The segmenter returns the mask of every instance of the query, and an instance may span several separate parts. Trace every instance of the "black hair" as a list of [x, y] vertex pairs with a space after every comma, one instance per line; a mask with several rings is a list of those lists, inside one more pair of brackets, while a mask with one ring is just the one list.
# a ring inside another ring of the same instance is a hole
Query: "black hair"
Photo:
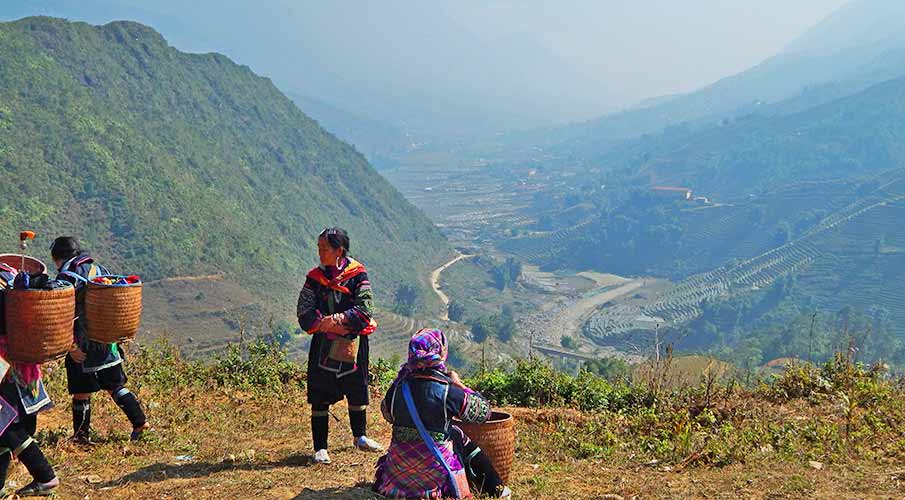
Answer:
[[51, 254], [54, 259], [59, 259], [63, 260], [72, 258], [83, 253], [79, 242], [75, 237], [67, 236], [62, 236], [55, 239], [50, 248]]
[[335, 227], [325, 229], [320, 233], [319, 238], [325, 239], [330, 245], [334, 249], [342, 248], [344, 251], [343, 256], [348, 255], [350, 247], [350, 239], [347, 232], [343, 229]]

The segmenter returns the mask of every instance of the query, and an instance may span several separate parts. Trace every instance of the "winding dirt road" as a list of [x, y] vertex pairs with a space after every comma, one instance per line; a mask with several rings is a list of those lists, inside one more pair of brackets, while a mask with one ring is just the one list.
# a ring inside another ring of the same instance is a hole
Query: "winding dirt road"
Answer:
[[[448, 306], [450, 301], [447, 295], [440, 289], [440, 279], [442, 272], [461, 260], [472, 257], [474, 255], [458, 254], [455, 258], [446, 263], [433, 271], [431, 275], [431, 285], [435, 293], [440, 299], [444, 306]], [[448, 312], [446, 308], [441, 313], [441, 320], [445, 321], [449, 321]]]
[[[567, 336], [579, 338], [583, 324], [597, 308], [607, 302], [629, 294], [645, 285], [645, 279], [633, 279], [613, 288], [575, 300], [561, 299], [551, 303], [536, 313], [521, 319], [520, 323], [532, 334], [533, 342], [539, 343], [543, 342], [552, 345], [559, 345], [560, 340], [563, 336]], [[608, 349], [613, 351], [613, 355], [625, 355], [625, 353], [619, 353], [614, 349]]]

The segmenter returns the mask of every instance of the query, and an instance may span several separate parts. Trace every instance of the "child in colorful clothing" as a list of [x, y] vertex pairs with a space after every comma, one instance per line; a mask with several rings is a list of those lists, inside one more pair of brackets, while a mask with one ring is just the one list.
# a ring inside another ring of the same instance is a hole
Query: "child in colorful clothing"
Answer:
[[[22, 463], [33, 477], [32, 482], [16, 492], [17, 496], [50, 496], [61, 483], [33, 437], [36, 431], [38, 413], [50, 409], [53, 405], [45, 390], [41, 376], [40, 366], [35, 364], [7, 363], [7, 335], [0, 335], [0, 358], [4, 359], [3, 366], [8, 369], [0, 382], [0, 498], [9, 495], [4, 486], [13, 455]], [[0, 263], [0, 289], [11, 288], [17, 271]]]
[[[471, 423], [483, 423], [491, 416], [490, 404], [479, 394], [463, 385], [457, 373], [446, 369], [445, 363], [448, 352], [448, 344], [444, 333], [440, 330], [422, 329], [411, 338], [407, 361], [402, 367], [381, 405], [384, 418], [393, 425], [392, 440], [387, 454], [378, 460], [375, 487], [376, 492], [389, 497], [404, 498], [471, 498], [471, 487], [489, 496], [511, 498], [511, 491], [503, 485], [499, 475], [481, 449], [465, 435], [460, 428], [452, 424], [452, 417]], [[429, 446], [422, 436], [408, 407], [406, 389], [408, 390], [418, 418], [432, 441]], [[438, 463], [437, 450], [445, 463]]]
[[318, 248], [320, 265], [309, 272], [298, 299], [297, 312], [300, 327], [313, 336], [309, 350], [307, 376], [307, 399], [312, 408], [311, 421], [316, 463], [330, 463], [327, 447], [329, 426], [329, 406], [345, 398], [348, 402], [349, 416], [355, 447], [363, 451], [380, 452], [383, 447], [366, 436], [366, 412], [369, 401], [368, 379], [369, 359], [368, 335], [374, 332], [377, 325], [372, 316], [372, 291], [366, 268], [348, 255], [350, 241], [347, 232], [338, 228], [326, 229], [318, 236]]
[[72, 398], [74, 441], [86, 444], [90, 442], [90, 427], [91, 415], [90, 402], [91, 394], [103, 390], [107, 391], [129, 420], [132, 426], [131, 440], [138, 440], [150, 427], [138, 399], [125, 386], [127, 378], [123, 368], [123, 354], [117, 344], [108, 344], [91, 341], [87, 336], [84, 316], [85, 284], [99, 275], [109, 274], [105, 268], [95, 263], [94, 259], [82, 251], [78, 241], [72, 237], [59, 237], [52, 244], [51, 253], [59, 274], [57, 279], [68, 281], [76, 287], [77, 318], [74, 329], [74, 343], [65, 360], [68, 390]]

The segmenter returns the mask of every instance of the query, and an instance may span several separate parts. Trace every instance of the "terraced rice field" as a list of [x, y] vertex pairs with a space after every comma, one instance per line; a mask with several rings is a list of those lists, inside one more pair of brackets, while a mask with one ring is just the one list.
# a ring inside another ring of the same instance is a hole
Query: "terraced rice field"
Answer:
[[536, 262], [553, 255], [553, 251], [561, 248], [573, 237], [589, 226], [601, 223], [599, 218], [594, 217], [573, 226], [554, 231], [543, 233], [536, 233], [532, 235], [506, 241], [500, 248], [530, 262]]
[[[900, 222], [905, 214], [905, 178], [898, 172], [877, 179], [875, 190], [828, 215], [794, 240], [750, 258], [690, 277], [645, 306], [608, 307], [597, 312], [585, 327], [585, 334], [600, 341], [638, 328], [636, 318], [641, 315], [664, 319], [664, 325], [676, 326], [697, 317], [703, 312], [701, 306], [705, 301], [770, 286], [782, 277], [794, 274], [801, 275], [800, 283], [808, 290], [813, 290], [823, 306], [841, 308], [848, 304], [865, 308], [876, 305], [881, 306], [905, 320], [905, 287], [900, 286], [905, 275], [905, 254], [880, 254], [877, 250], [877, 239], [888, 238], [892, 247], [905, 243]], [[830, 276], [839, 278], [832, 283]]]

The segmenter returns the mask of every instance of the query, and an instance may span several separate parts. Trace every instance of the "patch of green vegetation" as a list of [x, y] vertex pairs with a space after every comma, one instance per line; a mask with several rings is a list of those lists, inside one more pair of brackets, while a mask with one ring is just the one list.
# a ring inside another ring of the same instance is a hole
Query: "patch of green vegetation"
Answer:
[[[687, 466], [705, 464], [720, 466], [747, 461], [774, 454], [787, 461], [815, 460], [832, 463], [856, 458], [883, 459], [902, 453], [898, 448], [889, 446], [905, 419], [900, 387], [877, 371], [865, 368], [840, 355], [818, 369], [796, 368], [749, 389], [734, 383], [715, 383], [711, 380], [698, 385], [665, 390], [656, 386], [657, 375], [630, 383], [612, 383], [586, 372], [574, 377], [553, 370], [548, 364], [535, 360], [520, 361], [512, 370], [495, 370], [478, 375], [467, 382], [498, 404], [534, 407], [567, 407], [582, 411], [579, 415], [565, 411], [552, 414], [549, 426], [557, 430], [553, 438], [576, 459], [603, 457], [617, 449], [661, 461]], [[777, 411], [780, 406], [791, 410]]]
[[[441, 277], [443, 290], [451, 299], [450, 310], [458, 319], [454, 320], [470, 324], [494, 316], [503, 316], [504, 305], [512, 309], [512, 317], [534, 309], [531, 300], [535, 298], [516, 282], [521, 273], [521, 265], [515, 260], [507, 262], [484, 256], [479, 256], [459, 261], [444, 271]], [[506, 286], [501, 289], [494, 273], [501, 272], [515, 272], [510, 277]]]
[[794, 279], [786, 279], [776, 283], [771, 289], [726, 300], [705, 303], [703, 315], [689, 325], [688, 329], [704, 334], [687, 338], [680, 345], [690, 349], [708, 347], [717, 355], [751, 372], [763, 364], [779, 358], [801, 358], [814, 361], [831, 360], [836, 351], [851, 350], [859, 360], [881, 363], [896, 369], [905, 365], [905, 344], [898, 336], [888, 310], [874, 305], [866, 310], [858, 308], [846, 307], [834, 312], [811, 312]]
[[513, 310], [509, 305], [504, 305], [500, 314], [481, 317], [471, 321], [469, 325], [471, 328], [473, 340], [479, 343], [485, 342], [489, 337], [497, 337], [502, 343], [507, 343], [514, 337], [516, 330], [516, 325], [513, 314]]

